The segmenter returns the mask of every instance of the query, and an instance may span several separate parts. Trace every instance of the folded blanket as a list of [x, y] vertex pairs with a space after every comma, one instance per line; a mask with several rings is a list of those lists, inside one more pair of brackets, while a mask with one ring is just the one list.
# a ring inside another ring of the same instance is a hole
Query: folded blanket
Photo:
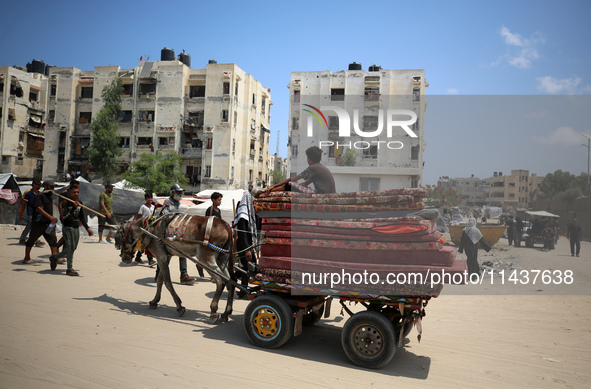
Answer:
[[313, 194], [294, 192], [274, 192], [264, 193], [259, 196], [259, 198], [274, 197], [309, 198], [332, 198], [355, 197], [376, 197], [381, 196], [404, 195], [408, 195], [419, 198], [427, 198], [427, 192], [425, 189], [417, 188], [403, 188], [401, 189], [395, 189], [372, 191], [346, 192], [342, 193], [318, 194]]
[[365, 212], [319, 212], [305, 211], [283, 210], [270, 210], [257, 212], [257, 216], [261, 218], [270, 218], [281, 217], [297, 219], [357, 219], [380, 218], [411, 216], [418, 216], [425, 219], [434, 220], [438, 219], [440, 216], [439, 212], [435, 209], [431, 208], [432, 209], [410, 210], [395, 210], [387, 211]]
[[279, 196], [259, 198], [254, 201], [254, 203], [267, 202], [288, 202], [294, 204], [323, 204], [346, 205], [384, 204], [400, 202], [411, 202], [420, 201], [420, 198], [409, 195], [391, 195], [389, 196], [378, 196], [356, 197], [299, 197], [289, 196], [285, 197]]
[[[390, 242], [432, 242], [439, 241], [444, 245], [445, 241], [440, 233], [436, 231], [429, 234], [413, 234], [393, 235], [383, 234], [365, 230], [355, 230], [357, 234], [343, 236], [343, 234], [338, 234], [342, 230], [337, 230], [337, 233], [328, 233], [310, 232], [295, 230], [280, 230], [275, 229], [267, 231], [265, 235], [268, 243], [270, 238], [310, 239], [342, 240], [353, 241], [367, 241]], [[299, 226], [294, 227], [299, 229]]]
[[[376, 264], [425, 265], [448, 266], [452, 265], [455, 259], [456, 251], [452, 246], [442, 246], [439, 242], [419, 243], [392, 243], [374, 242], [372, 249], [359, 247], [355, 249], [355, 242], [348, 247], [326, 247], [277, 244], [261, 244], [261, 257], [292, 257], [331, 262], [338, 262], [364, 265], [369, 266]], [[425, 244], [428, 249], [413, 248]], [[385, 246], [390, 246], [390, 249], [377, 249]], [[391, 249], [397, 245], [397, 249]]]
[[361, 250], [438, 250], [442, 248], [442, 244], [436, 241], [432, 242], [395, 242], [373, 241], [346, 240], [340, 239], [317, 239], [313, 238], [307, 239], [298, 239], [282, 237], [266, 237], [266, 244], [277, 245], [284, 245], [314, 247], [331, 247], [340, 249]]
[[369, 278], [373, 272], [378, 275], [381, 281], [397, 279], [399, 283], [412, 284], [416, 281], [421, 282], [441, 281], [447, 284], [451, 283], [464, 284], [463, 276], [467, 269], [467, 262], [463, 260], [455, 260], [451, 266], [421, 265], [379, 264], [373, 264], [338, 262], [325, 261], [294, 257], [269, 257], [261, 256], [259, 266], [263, 269], [269, 268], [295, 271], [309, 274], [317, 279], [332, 276], [338, 274], [342, 278], [348, 274], [353, 278], [365, 273]]
[[323, 204], [301, 204], [285, 202], [264, 202], [256, 201], [254, 204], [255, 212], [266, 211], [284, 211], [289, 210], [297, 212], [297, 211], [310, 212], [374, 212], [398, 210], [419, 210], [424, 208], [424, 203], [420, 202], [407, 201], [403, 202], [397, 202], [378, 204], [371, 204], [359, 205], [355, 204], [351, 205]]
[[[435, 221], [427, 220], [423, 220], [415, 225], [401, 225], [405, 227], [399, 229], [397, 234], [390, 233], [388, 234], [373, 230], [382, 222], [359, 222], [361, 223], [350, 222], [340, 223], [342, 222], [331, 223], [331, 220], [325, 220], [319, 225], [279, 224], [262, 224], [262, 230], [267, 232], [274, 231], [306, 232], [316, 234], [332, 234], [342, 236], [355, 236], [359, 235], [371, 237], [385, 237], [389, 241], [406, 241], [406, 238], [399, 240], [395, 238], [400, 237], [408, 237], [408, 240], [415, 240], [412, 237], [431, 234], [437, 231], [437, 225]], [[408, 228], [414, 226], [422, 227], [416, 229]]]

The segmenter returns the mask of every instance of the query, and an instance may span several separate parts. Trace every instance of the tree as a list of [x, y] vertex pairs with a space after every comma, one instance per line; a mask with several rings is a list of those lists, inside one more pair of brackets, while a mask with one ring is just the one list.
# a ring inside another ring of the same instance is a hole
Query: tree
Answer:
[[139, 160], [130, 164], [129, 169], [121, 176], [130, 183], [126, 186], [133, 187], [140, 187], [144, 188], [146, 192], [160, 194], [169, 194], [171, 186], [177, 183], [182, 186], [186, 185], [188, 181], [181, 171], [180, 166], [183, 158], [176, 153], [172, 152], [164, 154], [157, 151], [155, 154], [147, 153], [141, 154]]
[[96, 172], [102, 176], [105, 183], [110, 181], [115, 175], [119, 168], [119, 164], [115, 158], [121, 153], [118, 125], [116, 118], [117, 113], [121, 110], [121, 94], [123, 90], [122, 80], [118, 78], [110, 84], [104, 87], [102, 93], [102, 97], [104, 105], [90, 124], [90, 129], [92, 136], [91, 144], [88, 149], [89, 162]]
[[576, 176], [567, 172], [563, 172], [562, 170], [558, 170], [553, 173], [548, 173], [542, 181], [539, 188], [542, 193], [544, 198], [554, 199], [555, 198], [563, 198], [570, 199], [578, 197], [586, 192], [586, 187], [587, 177], [586, 173]]
[[272, 170], [271, 172], [272, 182], [273, 180], [273, 185], [281, 182], [285, 180], [286, 178], [286, 176], [284, 172], [279, 170]]
[[463, 198], [456, 190], [449, 188], [443, 188], [438, 186], [432, 185], [427, 185], [426, 190], [427, 188], [428, 195], [426, 199], [424, 200], [425, 204], [439, 208], [448, 207], [455, 207], [460, 204]]
[[339, 157], [337, 165], [340, 166], [355, 166], [356, 161], [357, 157], [357, 153], [352, 149], [348, 149]]

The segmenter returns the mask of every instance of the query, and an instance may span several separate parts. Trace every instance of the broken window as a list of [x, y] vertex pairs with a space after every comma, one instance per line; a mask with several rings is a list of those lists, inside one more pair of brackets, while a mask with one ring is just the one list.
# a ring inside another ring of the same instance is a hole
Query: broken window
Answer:
[[201, 166], [187, 166], [186, 169], [186, 173], [187, 177], [189, 180], [189, 184], [193, 186], [199, 183], [200, 183], [201, 170]]
[[26, 152], [28, 156], [35, 156], [39, 157], [43, 155], [44, 145], [44, 137], [28, 133], [27, 136], [27, 148]]
[[123, 89], [122, 94], [128, 96], [132, 96], [133, 94], [133, 84], [123, 84]]
[[198, 97], [205, 97], [205, 85], [192, 85], [194, 86], [190, 86], [190, 96], [191, 98]]
[[228, 110], [222, 110], [222, 117], [221, 121], [224, 122], [228, 122], [229, 116]]
[[377, 116], [363, 116], [363, 130], [376, 130], [378, 127], [379, 121], [379, 117]]
[[130, 146], [130, 137], [121, 137], [120, 140], [119, 146], [122, 148], [129, 148]]
[[338, 130], [339, 126], [339, 123], [338, 116], [329, 116], [328, 121], [328, 126], [329, 130]]
[[414, 89], [413, 90], [413, 102], [419, 102], [420, 100], [420, 89], [416, 88]]
[[13, 83], [10, 88], [10, 94], [15, 96], [18, 97], [22, 97], [23, 95], [23, 90], [20, 86]]
[[159, 146], [174, 146], [175, 142], [175, 137], [159, 137]]
[[29, 101], [36, 102], [38, 101], [38, 93], [36, 92], [31, 91], [29, 94]]
[[298, 103], [300, 102], [300, 98], [301, 92], [300, 90], [295, 90], [294, 93], [294, 97], [293, 99], [294, 103]]
[[127, 110], [125, 111], [120, 111], [117, 113], [116, 120], [120, 122], [131, 122], [132, 120], [132, 112], [131, 110]]
[[14, 120], [16, 119], [15, 110], [14, 108], [9, 108], [8, 111], [8, 120]]
[[156, 84], [154, 83], [141, 83], [139, 87], [140, 91], [140, 94], [144, 95], [149, 94], [155, 94], [156, 92]]
[[378, 150], [377, 146], [370, 146], [369, 148], [363, 149], [363, 158], [366, 159], [377, 159]]
[[81, 94], [80, 98], [92, 98], [93, 96], [93, 87], [81, 87]]
[[299, 128], [299, 118], [295, 117], [292, 117], [292, 130], [298, 130]]
[[150, 137], [138, 137], [137, 140], [137, 145], [140, 146], [148, 146], [152, 144], [152, 138]]
[[56, 95], [57, 89], [57, 85], [55, 84], [51, 84], [50, 91], [50, 96], [55, 97]]
[[419, 158], [419, 154], [420, 146], [418, 145], [414, 146], [411, 146], [411, 160], [418, 160]]
[[92, 116], [92, 112], [80, 112], [79, 121], [79, 123], [85, 123], [89, 124], [91, 121]]
[[147, 110], [145, 111], [139, 111], [138, 114], [138, 121], [142, 122], [153, 122], [154, 120], [155, 111], [151, 110]]
[[345, 89], [343, 88], [332, 88], [331, 91], [331, 101], [344, 101], [345, 93]]
[[230, 87], [230, 83], [228, 82], [223, 82], [223, 93], [224, 95], [228, 95], [229, 93]]
[[365, 87], [364, 95], [364, 99], [367, 101], [374, 101], [379, 100], [379, 87]]

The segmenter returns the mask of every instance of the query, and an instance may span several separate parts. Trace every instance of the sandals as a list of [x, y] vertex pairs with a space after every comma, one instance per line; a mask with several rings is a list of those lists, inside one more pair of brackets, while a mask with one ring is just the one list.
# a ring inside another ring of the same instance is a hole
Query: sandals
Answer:
[[28, 260], [28, 261], [23, 260], [22, 263], [25, 264], [29, 265], [32, 264], [36, 264], [36, 262], [32, 260]]
[[66, 271], [66, 275], [73, 276], [79, 276], [79, 273], [72, 269], [70, 269]]

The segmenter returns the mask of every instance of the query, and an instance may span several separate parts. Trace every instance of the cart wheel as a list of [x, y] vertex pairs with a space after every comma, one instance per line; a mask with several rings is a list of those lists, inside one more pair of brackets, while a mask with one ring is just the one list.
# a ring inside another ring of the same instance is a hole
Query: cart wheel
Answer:
[[265, 348], [278, 348], [288, 341], [293, 334], [294, 326], [293, 314], [289, 305], [280, 297], [273, 295], [263, 295], [256, 298], [247, 306], [244, 316], [244, 328], [247, 336], [254, 345]]
[[342, 331], [341, 338], [342, 345], [345, 352], [349, 359], [355, 364], [362, 367], [377, 369], [387, 364], [393, 357], [396, 351], [396, 343], [395, 332], [393, 326], [388, 319], [379, 313], [371, 311], [363, 311], [356, 314], [349, 318], [345, 324]]

